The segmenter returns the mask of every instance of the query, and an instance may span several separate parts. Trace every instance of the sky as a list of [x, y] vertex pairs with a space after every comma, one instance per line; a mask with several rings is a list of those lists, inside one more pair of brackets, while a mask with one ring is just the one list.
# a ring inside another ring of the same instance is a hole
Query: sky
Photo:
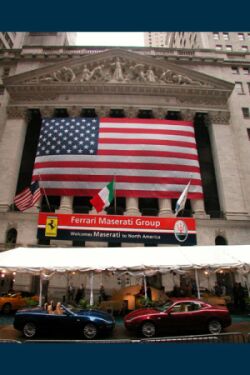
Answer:
[[134, 46], [135, 47], [144, 47], [144, 32], [77, 32], [76, 46], [115, 46], [119, 47], [121, 46], [130, 47]]

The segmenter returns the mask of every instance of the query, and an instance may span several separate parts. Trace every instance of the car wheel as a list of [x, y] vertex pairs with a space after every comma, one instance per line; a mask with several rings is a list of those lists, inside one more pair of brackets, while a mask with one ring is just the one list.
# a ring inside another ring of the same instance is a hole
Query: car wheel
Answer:
[[10, 314], [10, 313], [12, 309], [12, 307], [10, 303], [7, 303], [3, 305], [2, 310], [3, 314]]
[[214, 319], [215, 320], [211, 320], [208, 325], [208, 329], [210, 334], [218, 334], [220, 333], [222, 329], [222, 325], [221, 324], [218, 320]]
[[37, 329], [34, 323], [30, 322], [28, 322], [24, 325], [23, 329], [23, 333], [26, 338], [32, 338], [36, 335], [37, 331]]
[[156, 330], [155, 325], [151, 322], [146, 322], [142, 324], [141, 331], [143, 336], [147, 338], [153, 337], [155, 334]]
[[97, 335], [97, 328], [93, 323], [89, 323], [85, 325], [83, 329], [83, 336], [87, 339], [94, 339]]

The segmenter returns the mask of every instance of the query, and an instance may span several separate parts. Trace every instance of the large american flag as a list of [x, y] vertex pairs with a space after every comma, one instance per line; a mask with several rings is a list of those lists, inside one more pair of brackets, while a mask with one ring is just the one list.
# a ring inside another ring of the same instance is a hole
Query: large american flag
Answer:
[[177, 198], [191, 179], [191, 184], [188, 195], [189, 199], [199, 199], [203, 197], [200, 171], [193, 125], [191, 122], [154, 119], [108, 118], [43, 118], [33, 175], [33, 180], [38, 180], [40, 185], [45, 191], [47, 195], [60, 195], [91, 196], [95, 194], [109, 182], [115, 179], [116, 191], [116, 196], [135, 197]]

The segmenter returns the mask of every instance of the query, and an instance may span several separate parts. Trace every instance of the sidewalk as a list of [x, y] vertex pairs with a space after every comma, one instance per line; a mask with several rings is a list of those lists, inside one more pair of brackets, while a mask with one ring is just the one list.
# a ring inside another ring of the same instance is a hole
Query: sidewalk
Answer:
[[[0, 326], [0, 340], [13, 340], [22, 341], [23, 339], [22, 333], [14, 329], [15, 328], [11, 325], [3, 325], [5, 326]], [[225, 333], [236, 332], [246, 334], [250, 333], [250, 321], [241, 321], [243, 322], [238, 322], [234, 323], [229, 327], [225, 329]], [[136, 337], [137, 336], [133, 336], [125, 330], [123, 324], [119, 323], [116, 326], [112, 336], [110, 339], [135, 339]]]

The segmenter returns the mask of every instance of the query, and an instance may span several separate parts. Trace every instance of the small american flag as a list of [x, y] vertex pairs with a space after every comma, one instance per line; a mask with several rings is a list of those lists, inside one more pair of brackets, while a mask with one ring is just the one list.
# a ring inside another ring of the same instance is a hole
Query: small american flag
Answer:
[[41, 186], [47, 195], [73, 195], [92, 196], [97, 193], [115, 177], [116, 183], [116, 196], [121, 197], [135, 197], [178, 198], [192, 175], [192, 184], [189, 189], [189, 199], [202, 199], [203, 195], [200, 171], [193, 124], [191, 122], [154, 119], [106, 118], [53, 118], [51, 119], [43, 119], [32, 179], [34, 181], [39, 180]]
[[40, 198], [42, 194], [39, 185], [40, 184], [36, 181], [31, 183], [30, 187], [25, 188], [25, 189], [14, 198], [14, 202], [16, 206], [20, 211], [24, 211], [33, 206]]

